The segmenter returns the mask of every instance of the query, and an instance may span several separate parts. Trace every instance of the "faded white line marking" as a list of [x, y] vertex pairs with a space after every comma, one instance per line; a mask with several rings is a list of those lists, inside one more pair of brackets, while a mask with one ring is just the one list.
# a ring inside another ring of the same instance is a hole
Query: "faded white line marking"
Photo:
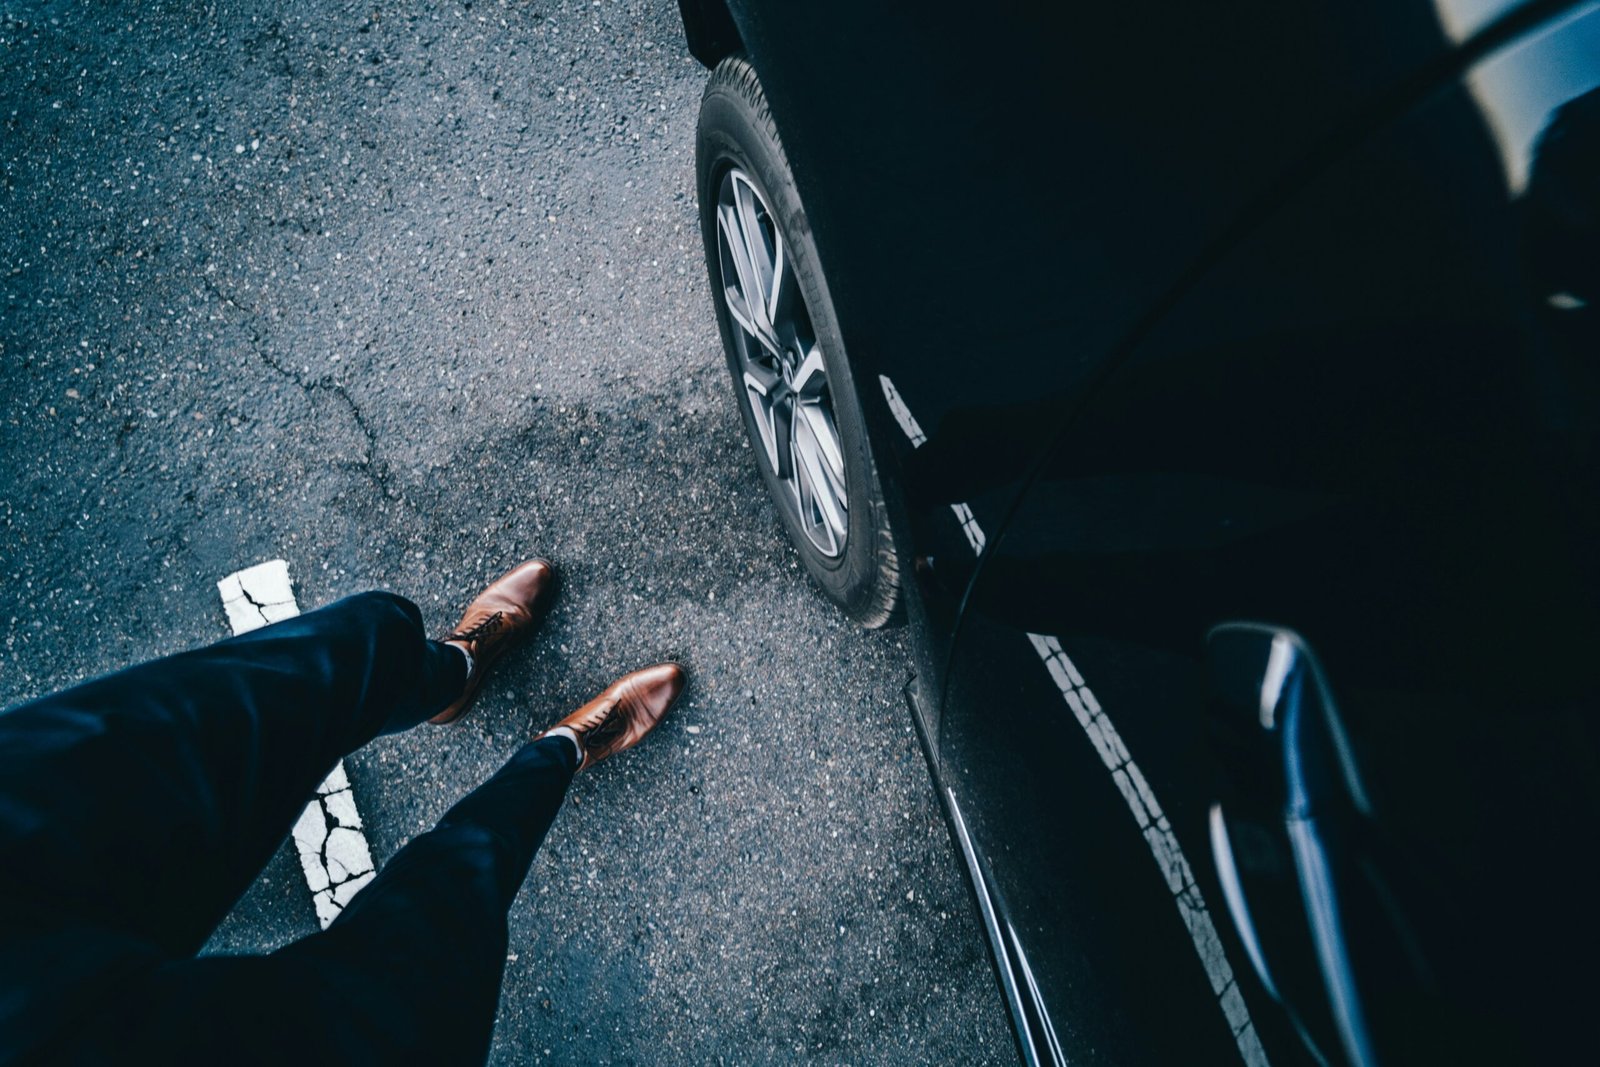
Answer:
[[[1062, 696], [1112, 776], [1164, 876], [1243, 1059], [1249, 1067], [1264, 1067], [1268, 1062], [1218, 934], [1186, 858], [1152, 789], [1075, 665], [1054, 637], [1029, 633], [1029, 639]], [[881, 384], [892, 413], [915, 448], [927, 439], [890, 379], [880, 375]], [[974, 552], [981, 553], [987, 540], [968, 505], [962, 502], [951, 506]]]
[[[318, 787], [316, 796], [303, 811], [292, 832], [319, 923], [325, 930], [352, 897], [375, 876], [375, 866], [342, 760]], [[285, 560], [273, 560], [229, 575], [217, 583], [232, 633], [239, 635], [299, 614]]]
[[273, 560], [229, 575], [217, 583], [232, 633], [238, 635], [299, 614], [285, 560]]

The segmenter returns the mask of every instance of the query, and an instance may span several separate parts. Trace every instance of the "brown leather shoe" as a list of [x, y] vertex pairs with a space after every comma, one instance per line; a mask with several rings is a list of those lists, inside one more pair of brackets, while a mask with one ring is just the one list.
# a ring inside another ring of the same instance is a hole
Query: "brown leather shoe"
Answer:
[[531, 631], [547, 611], [556, 591], [557, 575], [552, 563], [536, 557], [513, 568], [483, 590], [469, 606], [455, 630], [442, 641], [464, 648], [472, 657], [473, 665], [461, 697], [429, 721], [435, 724], [451, 723], [464, 715], [474, 701], [488, 669], [518, 639]]
[[637, 744], [664, 716], [686, 684], [687, 675], [678, 664], [668, 662], [630, 672], [611, 684], [599, 696], [555, 724], [571, 729], [578, 737], [585, 756], [577, 769], [583, 769], [613, 754]]

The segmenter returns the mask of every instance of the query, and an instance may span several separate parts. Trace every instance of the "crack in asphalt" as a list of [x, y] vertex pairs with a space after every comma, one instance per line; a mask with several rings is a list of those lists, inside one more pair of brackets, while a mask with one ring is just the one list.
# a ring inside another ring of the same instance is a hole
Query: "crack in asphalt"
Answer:
[[386, 499], [402, 501], [401, 494], [393, 487], [390, 468], [378, 456], [377, 434], [362, 408], [344, 384], [334, 379], [331, 374], [310, 379], [279, 361], [269, 353], [263, 341], [263, 333], [257, 324], [260, 318], [259, 312], [239, 301], [220, 287], [207, 275], [203, 273], [198, 276], [203, 287], [218, 300], [239, 312], [247, 318], [251, 350], [263, 364], [297, 386], [309, 397], [314, 391], [323, 390], [339, 398], [348, 410], [366, 446], [363, 458], [350, 465], [363, 471]]

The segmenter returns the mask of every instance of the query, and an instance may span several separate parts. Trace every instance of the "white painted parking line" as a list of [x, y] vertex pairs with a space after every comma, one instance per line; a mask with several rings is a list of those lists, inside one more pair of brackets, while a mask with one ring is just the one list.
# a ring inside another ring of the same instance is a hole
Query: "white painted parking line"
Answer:
[[299, 614], [285, 560], [274, 560], [229, 575], [217, 583], [231, 631], [238, 635]]
[[[375, 875], [375, 866], [342, 760], [318, 787], [315, 798], [308, 804], [293, 829], [293, 836], [320, 926], [326, 929], [349, 901]], [[231, 574], [217, 583], [232, 633], [239, 635], [299, 614], [285, 560], [271, 561]]]
[[[1249, 1067], [1264, 1067], [1268, 1062], [1217, 931], [1188, 862], [1154, 794], [1126, 746], [1078, 670], [1054, 637], [1032, 634], [1027, 635], [1063, 699], [1090, 740], [1119, 789], [1167, 883], [1243, 1059]], [[890, 379], [880, 375], [880, 383], [892, 413], [914, 447], [919, 447], [927, 438]], [[987, 540], [967, 503], [952, 504], [952, 509], [975, 553], [981, 554]]]

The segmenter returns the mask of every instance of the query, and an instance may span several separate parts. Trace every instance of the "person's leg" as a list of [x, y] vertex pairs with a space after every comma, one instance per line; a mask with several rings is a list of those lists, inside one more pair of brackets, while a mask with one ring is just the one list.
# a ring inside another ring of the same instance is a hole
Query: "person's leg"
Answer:
[[417, 607], [397, 596], [373, 592], [216, 644], [128, 669], [0, 713], [0, 900], [9, 912], [37, 910], [141, 937], [170, 954], [192, 954], [282, 841], [317, 784], [340, 758], [384, 730], [404, 729], [454, 700], [466, 679], [466, 659], [453, 649], [425, 639]]
[[21, 1052], [163, 959], [193, 954], [283, 839], [302, 807], [337, 759], [384, 729], [401, 729], [424, 719], [458, 695], [467, 674], [460, 652], [425, 639], [416, 607], [398, 596], [365, 594], [233, 639], [135, 667], [0, 713], [0, 995], [0, 1060]]
[[391, 1062], [482, 1063], [489, 1048], [507, 944], [507, 912], [561, 804], [574, 771], [635, 745], [658, 723], [684, 687], [683, 671], [667, 663], [629, 674], [516, 753], [500, 771], [449, 810], [436, 827], [406, 845], [328, 928], [264, 957], [214, 957], [164, 965], [82, 1033], [65, 1058], [88, 1063], [115, 1049], [137, 1049], [141, 1058], [174, 1063], [247, 1058], [262, 1062]]
[[[290, 975], [309, 976], [329, 992], [355, 987], [362, 992], [339, 1003], [345, 1019], [326, 1036], [347, 1063], [371, 1059], [393, 1062], [408, 1052], [451, 1062], [482, 1062], [488, 1053], [507, 949], [507, 913], [562, 802], [579, 760], [574, 745], [563, 737], [549, 737], [525, 745], [500, 771], [452, 808], [434, 829], [409, 842], [356, 897], [324, 934], [309, 937], [274, 954], [272, 963]], [[410, 1015], [410, 1022], [396, 1026], [397, 1015]]]
[[[477, 594], [447, 644], [426, 640], [416, 605], [388, 593], [368, 593], [206, 648], [145, 664], [0, 713], [0, 896], [0, 965], [9, 961], [18, 944], [44, 925], [76, 923], [147, 943], [160, 954], [193, 954], [269, 858], [334, 762], [380, 733], [402, 730], [447, 710], [456, 718], [468, 708], [490, 664], [535, 627], [555, 593], [555, 571], [548, 561], [534, 558], [513, 568]], [[0, 981], [0, 1043], [4, 1040], [10, 997]]]
[[328, 927], [265, 957], [217, 957], [173, 962], [158, 968], [73, 1043], [64, 1058], [87, 1064], [115, 1051], [137, 1050], [141, 1061], [180, 1063], [216, 1062], [482, 1063], [489, 1048], [507, 944], [507, 911], [560, 805], [579, 761], [575, 747], [566, 737], [547, 737], [524, 746], [492, 777], [450, 809], [435, 827], [404, 846]]

